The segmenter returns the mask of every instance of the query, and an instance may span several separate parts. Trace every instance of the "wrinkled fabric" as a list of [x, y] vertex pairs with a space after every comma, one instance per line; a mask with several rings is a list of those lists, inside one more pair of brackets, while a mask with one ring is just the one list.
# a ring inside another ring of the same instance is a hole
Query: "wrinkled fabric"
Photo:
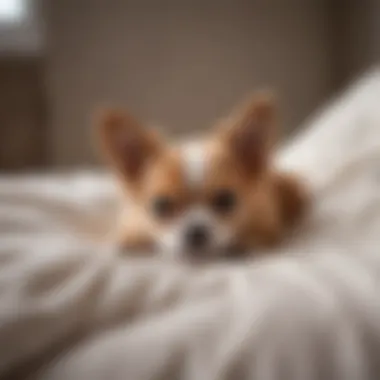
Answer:
[[297, 172], [304, 176], [314, 192], [313, 208], [301, 229], [272, 254], [262, 257], [257, 253], [247, 260], [193, 266], [151, 258], [130, 258], [119, 255], [108, 241], [116, 213], [120, 207], [114, 182], [108, 175], [86, 171], [70, 175], [18, 176], [0, 177], [0, 377], [55, 380], [95, 379], [183, 379], [187, 380], [236, 379], [294, 380], [317, 379], [380, 379], [380, 296], [380, 72], [374, 70], [307, 123], [303, 133], [293, 139], [278, 154], [278, 165]]

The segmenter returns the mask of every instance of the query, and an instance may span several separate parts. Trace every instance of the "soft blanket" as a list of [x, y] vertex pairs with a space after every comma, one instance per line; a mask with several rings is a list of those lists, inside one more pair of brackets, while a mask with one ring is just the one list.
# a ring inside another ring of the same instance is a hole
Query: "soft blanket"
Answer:
[[154, 259], [129, 258], [118, 255], [108, 242], [107, 235], [119, 206], [113, 181], [106, 174], [89, 172], [24, 177], [0, 176], [0, 379], [129, 379], [143, 380], [166, 379], [206, 380], [219, 379], [325, 379], [379, 379], [380, 373], [380, 71], [374, 70], [307, 123], [303, 133], [295, 138], [280, 151], [277, 164], [304, 174], [316, 194], [314, 207], [302, 230], [270, 257], [249, 259], [241, 262], [217, 263], [196, 267]]

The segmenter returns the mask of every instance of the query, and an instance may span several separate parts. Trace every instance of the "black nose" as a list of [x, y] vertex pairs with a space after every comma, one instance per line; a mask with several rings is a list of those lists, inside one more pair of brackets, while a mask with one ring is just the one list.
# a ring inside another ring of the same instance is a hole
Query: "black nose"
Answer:
[[208, 244], [210, 235], [207, 227], [203, 225], [196, 225], [189, 227], [186, 233], [185, 237], [187, 246], [193, 249], [199, 248], [203, 248]]

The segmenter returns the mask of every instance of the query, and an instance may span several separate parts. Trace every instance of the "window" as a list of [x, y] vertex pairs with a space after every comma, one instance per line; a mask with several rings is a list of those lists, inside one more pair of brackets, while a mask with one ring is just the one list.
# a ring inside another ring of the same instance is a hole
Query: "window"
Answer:
[[0, 54], [17, 54], [21, 53], [40, 54], [42, 47], [42, 32], [40, 22], [37, 13], [36, 0], [0, 0]]
[[18, 23], [22, 22], [25, 18], [27, 13], [25, 0], [0, 0], [0, 23], [3, 24]]

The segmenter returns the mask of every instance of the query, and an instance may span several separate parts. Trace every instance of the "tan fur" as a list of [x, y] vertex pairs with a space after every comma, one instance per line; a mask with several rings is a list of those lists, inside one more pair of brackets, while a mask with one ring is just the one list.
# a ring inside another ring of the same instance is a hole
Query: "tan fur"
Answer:
[[139, 253], [143, 251], [151, 251], [154, 247], [154, 241], [150, 235], [147, 231], [148, 225], [144, 221], [139, 218], [139, 214], [131, 213], [123, 222], [122, 227], [117, 237], [118, 243], [121, 248], [129, 251]]
[[269, 246], [279, 243], [287, 230], [300, 221], [308, 203], [308, 194], [298, 178], [274, 170], [271, 163], [275, 132], [275, 122], [276, 118], [272, 98], [266, 95], [253, 98], [232, 117], [224, 126], [219, 128], [205, 140], [210, 157], [210, 165], [202, 187], [195, 193], [189, 189], [184, 181], [178, 147], [168, 145], [145, 129], [131, 117], [115, 111], [105, 114], [100, 121], [100, 139], [107, 158], [120, 177], [122, 185], [135, 204], [134, 210], [124, 222], [120, 237], [122, 246], [131, 249], [145, 249], [155, 245], [154, 237], [162, 231], [170, 220], [155, 221], [149, 214], [149, 206], [152, 199], [159, 195], [169, 196], [175, 203], [174, 215], [189, 207], [194, 203], [207, 205], [215, 191], [222, 188], [232, 189], [239, 199], [235, 212], [225, 217], [222, 222], [236, 231], [236, 246], [246, 248], [257, 246]]

